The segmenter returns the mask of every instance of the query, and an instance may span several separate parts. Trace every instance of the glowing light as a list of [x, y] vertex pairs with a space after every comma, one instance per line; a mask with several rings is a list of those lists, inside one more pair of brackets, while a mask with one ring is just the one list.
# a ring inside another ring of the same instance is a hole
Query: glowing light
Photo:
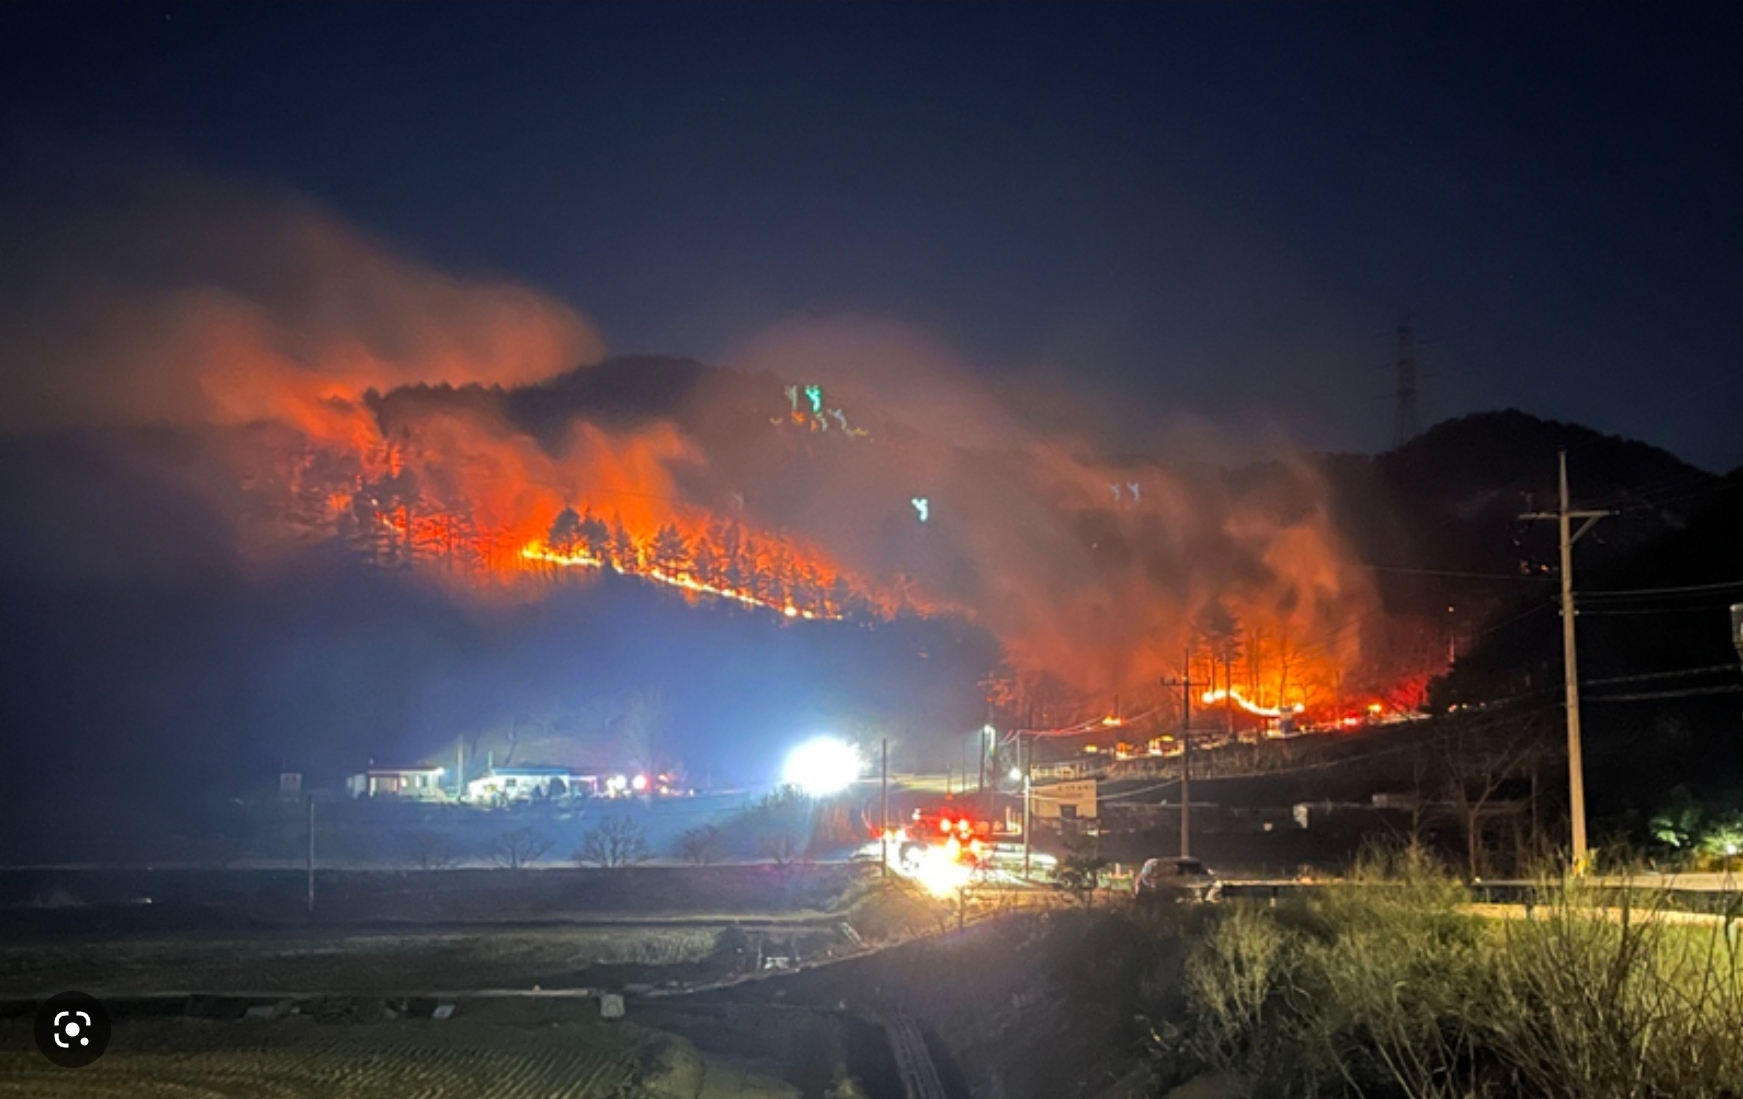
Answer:
[[1105, 727], [1118, 727], [1123, 724], [1123, 720], [1119, 717], [1111, 715], [1103, 718], [1101, 724]]
[[615, 793], [620, 793], [627, 789], [628, 781], [626, 777], [622, 775], [614, 775], [608, 779], [606, 784], [608, 792]]
[[632, 779], [631, 784], [632, 788], [638, 792], [643, 792], [648, 788], [649, 782], [648, 777], [643, 774], [638, 774]]
[[912, 873], [913, 878], [932, 895], [943, 897], [951, 896], [967, 886], [972, 877], [972, 868], [962, 862], [945, 846], [926, 847], [920, 854]]
[[1008, 777], [1013, 781], [1020, 781], [1022, 777], [1022, 773], [1021, 769], [1017, 767], [1013, 767], [1010, 771]]
[[863, 762], [857, 749], [835, 738], [819, 737], [801, 744], [788, 755], [783, 771], [783, 781], [812, 796], [825, 796], [841, 791], [858, 779]]
[[695, 593], [731, 600], [749, 606], [776, 611], [785, 617], [809, 620], [842, 620], [842, 614], [802, 608], [790, 603], [776, 604], [743, 590], [707, 583], [688, 574], [669, 572], [654, 565], [628, 570], [580, 551], [564, 553], [552, 549], [535, 540], [521, 549], [520, 555], [523, 559], [565, 567], [603, 569]]
[[1204, 692], [1200, 700], [1207, 705], [1218, 703], [1230, 699], [1241, 709], [1256, 716], [1271, 718], [1278, 718], [1294, 712], [1292, 708], [1267, 707], [1254, 704], [1242, 696], [1238, 690], [1217, 689]]
[[910, 502], [917, 512], [919, 521], [925, 524], [929, 519], [929, 499], [925, 497], [913, 497]]

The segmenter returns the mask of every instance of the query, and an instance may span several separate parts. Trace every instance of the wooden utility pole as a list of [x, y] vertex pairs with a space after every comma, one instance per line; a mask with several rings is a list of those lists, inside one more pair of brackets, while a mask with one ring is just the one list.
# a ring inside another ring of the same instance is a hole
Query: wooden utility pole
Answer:
[[306, 897], [308, 913], [312, 918], [315, 908], [315, 805], [312, 794], [307, 797], [307, 842], [306, 865]]
[[886, 736], [881, 743], [881, 801], [880, 824], [880, 847], [882, 854], [880, 868], [882, 877], [888, 878], [888, 816], [889, 804], [888, 791], [889, 771], [888, 740]]
[[[1552, 519], [1558, 523], [1560, 560], [1560, 596], [1564, 657], [1565, 697], [1573, 867], [1576, 873], [1585, 872], [1588, 856], [1576, 642], [1572, 547], [1599, 519], [1614, 513], [1600, 510], [1574, 510], [1570, 508], [1566, 449], [1559, 451], [1559, 506], [1556, 512], [1533, 512], [1522, 514], [1521, 519], [1539, 520]], [[1576, 532], [1571, 525], [1574, 518], [1585, 521]]]
[[1180, 855], [1183, 859], [1191, 857], [1190, 844], [1190, 767], [1192, 690], [1203, 684], [1191, 680], [1191, 655], [1188, 649], [1185, 661], [1185, 673], [1181, 679], [1162, 679], [1161, 684], [1165, 687], [1179, 686], [1182, 690], [1183, 704], [1181, 771], [1181, 815]]
[[1020, 739], [1019, 746], [1023, 757], [1022, 770], [1023, 792], [1023, 813], [1022, 824], [1024, 843], [1023, 876], [1026, 882], [1030, 878], [1031, 864], [1031, 826], [1033, 736], [1032, 732], [1025, 745]]

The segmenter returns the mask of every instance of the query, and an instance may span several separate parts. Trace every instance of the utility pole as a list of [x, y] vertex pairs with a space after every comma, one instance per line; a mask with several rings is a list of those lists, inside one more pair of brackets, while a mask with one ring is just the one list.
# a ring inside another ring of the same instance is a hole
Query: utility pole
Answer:
[[979, 777], [977, 793], [984, 798], [990, 766], [991, 743], [994, 732], [993, 718], [994, 714], [993, 703], [990, 696], [987, 700], [986, 720], [977, 740], [980, 756], [978, 769]]
[[[1533, 512], [1522, 514], [1521, 519], [1538, 520], [1554, 519], [1558, 524], [1560, 563], [1560, 596], [1564, 657], [1565, 698], [1572, 840], [1572, 860], [1575, 873], [1585, 873], [1588, 856], [1576, 642], [1572, 547], [1599, 519], [1614, 513], [1600, 510], [1574, 510], [1570, 507], [1567, 465], [1567, 451], [1559, 450], [1559, 506], [1556, 512]], [[1576, 532], [1571, 525], [1574, 519], [1584, 520]]]
[[1182, 751], [1181, 760], [1181, 858], [1190, 858], [1190, 770], [1192, 689], [1202, 685], [1191, 680], [1191, 649], [1186, 652], [1184, 676], [1178, 680], [1170, 679], [1160, 680], [1163, 687], [1179, 686], [1182, 690], [1183, 706], [1183, 720], [1181, 732]]
[[456, 802], [462, 800], [465, 794], [464, 775], [464, 737], [462, 733], [457, 739], [456, 768]]
[[888, 811], [889, 807], [888, 790], [889, 771], [888, 740], [886, 736], [881, 743], [881, 802], [880, 825], [880, 842], [882, 857], [880, 865], [881, 877], [888, 878]]
[[307, 906], [308, 913], [312, 918], [315, 908], [315, 806], [312, 794], [307, 797], [307, 845], [306, 868]]
[[1023, 792], [1023, 813], [1022, 826], [1024, 842], [1023, 878], [1026, 882], [1030, 877], [1031, 843], [1032, 766], [1033, 744], [1034, 740], [1032, 732], [1025, 745], [1023, 741], [1019, 740], [1019, 748], [1023, 757], [1022, 770]]

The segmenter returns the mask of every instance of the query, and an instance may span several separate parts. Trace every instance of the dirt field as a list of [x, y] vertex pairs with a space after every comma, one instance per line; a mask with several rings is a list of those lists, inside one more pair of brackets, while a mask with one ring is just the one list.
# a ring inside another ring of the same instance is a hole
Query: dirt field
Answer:
[[129, 1022], [117, 1026], [110, 1050], [96, 1063], [82, 1070], [59, 1070], [30, 1048], [29, 1020], [14, 1020], [0, 1027], [0, 1097], [7, 1099], [447, 1099], [605, 1099], [629, 1095], [691, 1099], [785, 1099], [801, 1094], [796, 1088], [721, 1056], [705, 1056], [683, 1039], [623, 1022], [540, 1019], [521, 1011], [521, 1018], [492, 1018], [489, 1010], [481, 1017], [331, 1027], [306, 1018], [264, 1023], [177, 1021]]
[[693, 928], [549, 929], [405, 935], [323, 936], [265, 936], [186, 941], [61, 942], [0, 947], [0, 993], [35, 996], [73, 987], [102, 994], [155, 991], [377, 992], [495, 988], [563, 988], [607, 986], [659, 974], [661, 980], [694, 979], [707, 973], [703, 964], [717, 945], [718, 929], [704, 926]]
[[[588, 923], [434, 925], [226, 926], [167, 934], [134, 926], [119, 936], [90, 931], [77, 919], [55, 932], [0, 938], [0, 1099], [143, 1096], [147, 1099], [388, 1099], [531, 1099], [535, 1097], [897, 1099], [900, 1093], [884, 1032], [870, 1001], [842, 996], [796, 1005], [782, 1000], [789, 978], [763, 964], [769, 958], [806, 969], [949, 926], [950, 909], [902, 887], [834, 879], [831, 892], [813, 883], [764, 896], [762, 914], [734, 919], [626, 915]], [[70, 988], [103, 998], [115, 1022], [115, 1041], [100, 1062], [82, 1071], [54, 1069], [34, 1048], [29, 1026], [37, 1001]], [[632, 910], [694, 888], [679, 875], [621, 876], [612, 903]], [[627, 993], [628, 1019], [601, 1021], [599, 1000], [585, 990]], [[762, 871], [734, 874], [743, 906]], [[472, 880], [498, 899], [515, 900], [489, 877]], [[711, 1001], [672, 995], [688, 988], [713, 988]], [[432, 1018], [438, 1001], [455, 1005], [451, 1019]], [[267, 1010], [271, 1019], [247, 1019], [249, 1008]], [[820, 907], [792, 907], [801, 896]]]

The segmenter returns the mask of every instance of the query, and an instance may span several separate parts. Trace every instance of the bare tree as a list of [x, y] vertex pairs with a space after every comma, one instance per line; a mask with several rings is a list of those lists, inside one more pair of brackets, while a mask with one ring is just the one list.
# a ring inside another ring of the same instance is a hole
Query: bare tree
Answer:
[[710, 823], [686, 830], [678, 838], [677, 850], [680, 856], [688, 862], [700, 866], [707, 866], [718, 858], [722, 841], [720, 829]]
[[761, 836], [758, 842], [759, 852], [768, 860], [783, 868], [789, 866], [799, 859], [802, 852], [802, 844], [798, 836], [789, 831], [781, 831]]
[[1468, 877], [1481, 877], [1483, 856], [1483, 820], [1507, 785], [1528, 778], [1533, 765], [1546, 748], [1541, 722], [1531, 719], [1451, 717], [1445, 720], [1438, 742], [1444, 788], [1459, 816], [1466, 840]]
[[421, 869], [427, 871], [450, 868], [458, 860], [452, 837], [446, 833], [433, 829], [421, 829], [411, 834], [408, 840], [409, 853], [413, 862]]
[[621, 867], [644, 861], [648, 856], [648, 847], [644, 829], [627, 815], [609, 819], [585, 833], [581, 847], [574, 855], [576, 862], [586, 862], [609, 868]]
[[619, 738], [618, 750], [622, 758], [638, 773], [652, 776], [667, 770], [668, 762], [664, 748], [672, 710], [659, 692], [643, 691], [629, 695], [615, 721]]
[[491, 842], [487, 851], [492, 863], [507, 869], [518, 869], [532, 864], [549, 852], [553, 844], [552, 840], [528, 827], [522, 827], [499, 834]]

